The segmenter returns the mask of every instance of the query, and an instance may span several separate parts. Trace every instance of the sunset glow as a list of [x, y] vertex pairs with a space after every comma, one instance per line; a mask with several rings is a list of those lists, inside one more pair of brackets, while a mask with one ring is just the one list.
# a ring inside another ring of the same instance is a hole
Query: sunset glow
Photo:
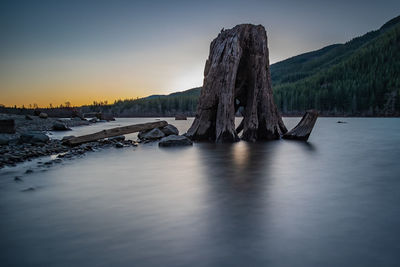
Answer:
[[[393, 17], [399, 11], [395, 8], [396, 0], [381, 6], [386, 11], [381, 13], [371, 4], [363, 2], [361, 6], [354, 2], [348, 4], [347, 10], [343, 10], [339, 4], [326, 8], [327, 2], [321, 1], [310, 1], [299, 6], [271, 1], [248, 1], [244, 4], [238, 1], [221, 1], [211, 4], [186, 1], [146, 3], [122, 2], [118, 4], [94, 1], [82, 3], [77, 2], [33, 1], [9, 1], [0, 7], [0, 20], [2, 39], [0, 46], [0, 104], [11, 106], [29, 106], [35, 103], [43, 107], [59, 105], [67, 101], [75, 105], [89, 104], [95, 101], [105, 101], [112, 102], [118, 99], [142, 97], [153, 94], [165, 94], [184, 90], [202, 85], [204, 65], [208, 54], [210, 41], [224, 28], [228, 28], [241, 23], [263, 24], [268, 32], [271, 63], [333, 43], [348, 41], [351, 37], [359, 35]], [[337, 21], [339, 12], [342, 19]]]

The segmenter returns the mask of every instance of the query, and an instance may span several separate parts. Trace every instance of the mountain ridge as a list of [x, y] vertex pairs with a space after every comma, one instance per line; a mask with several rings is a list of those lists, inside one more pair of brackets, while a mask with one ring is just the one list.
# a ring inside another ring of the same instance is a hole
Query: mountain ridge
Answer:
[[[329, 45], [317, 50], [301, 54], [270, 65], [272, 83], [275, 101], [280, 110], [286, 115], [302, 114], [305, 110], [312, 108], [318, 109], [322, 115], [338, 116], [400, 116], [400, 15], [383, 24], [380, 28], [354, 38], [345, 43]], [[116, 101], [108, 110], [112, 113], [133, 116], [172, 116], [177, 113], [182, 113], [194, 116], [201, 87], [197, 87], [186, 90], [165, 95], [151, 95], [144, 98], [133, 100]]]

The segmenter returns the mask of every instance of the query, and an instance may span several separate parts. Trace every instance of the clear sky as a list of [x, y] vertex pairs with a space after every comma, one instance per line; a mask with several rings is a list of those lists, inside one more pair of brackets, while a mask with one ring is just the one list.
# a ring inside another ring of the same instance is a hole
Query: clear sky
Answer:
[[266, 27], [269, 40], [270, 59], [272, 63], [331, 44], [343, 42], [377, 28], [390, 19], [400, 14], [400, 0], [365, 1], [337, 0], [333, 1], [317, 0], [296, 1], [292, 0], [200, 1], [150, 1], [90, 1], [62, 0], [46, 1], [2, 1], [0, 3], [0, 104], [24, 106], [35, 103], [41, 106], [58, 105], [68, 101], [75, 105], [89, 104], [95, 101], [142, 97], [152, 94], [165, 94], [202, 85], [204, 63], [208, 55], [210, 42], [215, 38], [222, 28], [226, 29], [242, 23], [262, 24]]

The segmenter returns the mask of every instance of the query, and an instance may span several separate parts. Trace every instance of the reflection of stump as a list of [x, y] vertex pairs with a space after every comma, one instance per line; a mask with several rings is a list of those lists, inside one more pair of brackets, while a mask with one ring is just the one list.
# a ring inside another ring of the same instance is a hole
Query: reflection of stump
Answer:
[[195, 119], [187, 134], [191, 138], [197, 140], [211, 140], [219, 142], [230, 142], [239, 140], [238, 135], [235, 129], [235, 113], [242, 106], [243, 122], [243, 133], [242, 138], [249, 141], [279, 139], [281, 135], [287, 132], [273, 99], [270, 74], [266, 31], [263, 26], [259, 25], [242, 24], [237, 26], [232, 29], [223, 31], [212, 42], [210, 48], [210, 54], [205, 66], [204, 76], [204, 82]]
[[300, 122], [291, 130], [284, 135], [283, 136], [284, 139], [291, 139], [298, 140], [307, 141], [313, 128], [318, 117], [318, 112], [315, 110], [308, 110], [302, 118]]

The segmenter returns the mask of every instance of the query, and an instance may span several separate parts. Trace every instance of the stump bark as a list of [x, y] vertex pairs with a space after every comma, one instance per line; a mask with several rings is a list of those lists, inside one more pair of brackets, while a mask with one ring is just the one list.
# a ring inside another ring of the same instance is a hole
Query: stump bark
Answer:
[[291, 130], [285, 134], [283, 136], [284, 139], [289, 139], [296, 140], [307, 141], [315, 124], [318, 117], [318, 112], [315, 110], [308, 110], [302, 118], [300, 122]]
[[235, 129], [235, 113], [241, 108], [243, 116], [242, 126], [237, 130], [243, 130], [242, 139], [250, 141], [279, 139], [281, 135], [288, 132], [274, 102], [271, 84], [269, 61], [269, 56], [266, 31], [262, 25], [242, 24], [228, 30], [223, 30], [212, 42], [210, 46], [210, 53], [205, 65], [203, 86], [195, 119], [186, 136], [196, 140], [210, 140], [220, 142], [231, 142], [239, 140], [238, 133]]

